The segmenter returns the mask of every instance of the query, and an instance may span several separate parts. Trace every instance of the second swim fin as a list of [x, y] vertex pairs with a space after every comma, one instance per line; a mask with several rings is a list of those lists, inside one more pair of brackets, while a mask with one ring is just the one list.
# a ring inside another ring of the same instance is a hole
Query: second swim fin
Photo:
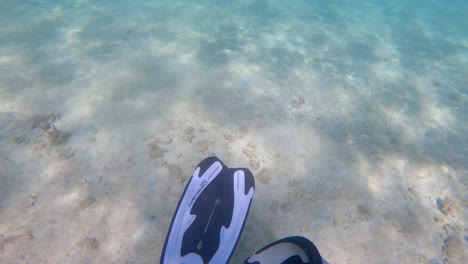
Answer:
[[314, 244], [306, 238], [299, 236], [293, 236], [291, 237], [284, 238], [274, 242], [257, 251], [255, 255], [245, 260], [244, 264], [329, 264], [324, 260], [323, 260]]

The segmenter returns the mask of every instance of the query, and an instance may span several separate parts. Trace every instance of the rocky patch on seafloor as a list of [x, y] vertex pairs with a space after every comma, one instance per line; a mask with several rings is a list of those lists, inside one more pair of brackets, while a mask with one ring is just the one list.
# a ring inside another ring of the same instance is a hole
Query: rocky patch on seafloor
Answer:
[[270, 170], [266, 168], [263, 168], [259, 170], [255, 176], [258, 181], [263, 184], [268, 184], [270, 182], [272, 173], [271, 172]]
[[295, 99], [291, 101], [290, 105], [294, 108], [298, 109], [302, 107], [305, 103], [305, 102], [304, 98], [300, 97], [297, 99]]
[[196, 162], [208, 156], [217, 156], [227, 163], [233, 162], [241, 167], [246, 167], [250, 169], [258, 181], [262, 184], [269, 184], [273, 177], [273, 174], [278, 175], [279, 173], [271, 160], [275, 160], [272, 156], [268, 154], [263, 145], [253, 141], [255, 135], [245, 127], [241, 126], [237, 127], [227, 128], [212, 125], [194, 124], [191, 122], [180, 122], [176, 127], [167, 130], [167, 132], [159, 134], [155, 137], [147, 139], [145, 143], [146, 154], [156, 167], [164, 167], [172, 178], [184, 182], [187, 177], [183, 172], [181, 168], [176, 166], [183, 162]]
[[440, 218], [436, 217], [433, 219], [439, 223], [445, 223], [443, 226], [444, 233], [446, 234], [441, 249], [444, 259], [443, 263], [449, 264], [456, 263], [467, 263], [468, 259], [468, 253], [467, 246], [468, 240], [466, 236], [462, 238], [462, 234], [466, 233], [467, 229], [459, 225], [459, 220], [462, 214], [462, 207], [459, 201], [449, 197], [442, 198], [437, 198], [436, 205], [438, 209], [445, 217]]
[[171, 144], [173, 139], [170, 137], [166, 138], [156, 137], [156, 138], [149, 140], [146, 144], [147, 152], [149, 156], [151, 159], [156, 161], [158, 165], [163, 165], [167, 163], [164, 159], [165, 154], [169, 152], [168, 146]]
[[61, 115], [56, 113], [52, 113], [47, 115], [35, 115], [31, 118], [26, 121], [26, 123], [22, 122], [16, 118], [9, 121], [18, 124], [14, 132], [12, 132], [16, 135], [12, 138], [13, 143], [18, 144], [28, 144], [34, 141], [38, 142], [43, 141], [47, 147], [59, 146], [65, 144], [70, 135], [70, 133], [64, 131], [57, 128], [54, 123], [61, 118]]
[[455, 263], [467, 263], [468, 259], [468, 254], [466, 249], [467, 247], [464, 243], [463, 239], [461, 239], [458, 235], [454, 235], [445, 239], [444, 242], [442, 249], [443, 254], [449, 259], [443, 262], [448, 264]]
[[33, 232], [33, 230], [29, 228], [25, 229], [24, 228], [20, 228], [20, 229], [11, 233], [4, 234], [4, 233], [0, 234], [0, 255], [4, 254], [5, 251], [8, 246], [17, 242], [22, 241], [24, 244], [24, 241], [29, 241], [34, 239]]
[[95, 251], [99, 249], [100, 245], [100, 243], [98, 239], [97, 238], [87, 237], [78, 242], [78, 246], [82, 249], [86, 251]]
[[35, 129], [39, 129], [45, 131], [49, 130], [52, 126], [55, 121], [61, 118], [60, 114], [52, 113], [48, 115], [37, 115], [33, 116], [30, 120], [30, 128], [31, 130]]
[[456, 218], [460, 215], [461, 207], [459, 203], [457, 201], [447, 197], [448, 198], [438, 198], [436, 202], [437, 204], [438, 209], [446, 216]]
[[[171, 132], [159, 134], [157, 137], [147, 140], [146, 145], [147, 155], [158, 165], [164, 165], [167, 163], [173, 163], [178, 160], [183, 156], [200, 156], [196, 158], [202, 158], [213, 155], [219, 155], [219, 152], [226, 152], [230, 146], [227, 145], [235, 140], [235, 135], [231, 134], [224, 134], [224, 140], [217, 139], [217, 134], [207, 133], [208, 131], [205, 127], [186, 124], [170, 130]], [[228, 136], [229, 140], [226, 139]]]
[[69, 136], [70, 135], [66, 132], [59, 130], [54, 126], [47, 131], [47, 138], [49, 146], [56, 146], [60, 145], [65, 144], [67, 139]]

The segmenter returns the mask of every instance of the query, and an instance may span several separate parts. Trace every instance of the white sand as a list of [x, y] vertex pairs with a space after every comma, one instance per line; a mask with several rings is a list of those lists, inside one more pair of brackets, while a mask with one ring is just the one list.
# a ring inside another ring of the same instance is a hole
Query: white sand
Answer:
[[[2, 39], [10, 39], [0, 50], [0, 263], [158, 263], [167, 230], [181, 193], [196, 164], [207, 156], [216, 155], [228, 165], [251, 168], [256, 178], [256, 189], [250, 215], [232, 263], [239, 263], [266, 244], [286, 236], [301, 235], [312, 239], [329, 263], [461, 263], [467, 260], [467, 106], [466, 87], [456, 86], [466, 80], [466, 60], [458, 56], [427, 62], [432, 67], [421, 71], [408, 71], [398, 50], [386, 39], [374, 40], [377, 52], [373, 61], [358, 62], [354, 54], [362, 50], [359, 45], [341, 49], [335, 48], [366, 37], [366, 29], [355, 29], [354, 35], [328, 31], [317, 24], [311, 30], [326, 39], [325, 43], [313, 43], [290, 30], [310, 32], [298, 24], [278, 23], [266, 32], [238, 21], [234, 33], [243, 48], [228, 45], [214, 52], [216, 41], [233, 38], [227, 29], [236, 23], [227, 18], [216, 25], [206, 22], [190, 27], [204, 8], [194, 5], [181, 18], [145, 23], [152, 13], [141, 12], [106, 25], [100, 19], [109, 19], [123, 10], [101, 7], [93, 12], [62, 8], [13, 10], [9, 19], [23, 13], [23, 24], [10, 24], [1, 30]], [[224, 12], [212, 10], [222, 18]], [[56, 27], [43, 28], [48, 22]]]

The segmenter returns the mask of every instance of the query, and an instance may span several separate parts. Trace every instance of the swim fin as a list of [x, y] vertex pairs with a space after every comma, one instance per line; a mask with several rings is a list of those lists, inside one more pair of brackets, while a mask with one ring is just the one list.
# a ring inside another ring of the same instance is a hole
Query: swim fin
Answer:
[[218, 157], [209, 157], [200, 162], [188, 183], [180, 200], [167, 235], [160, 263], [165, 264], [180, 264], [184, 263], [195, 264], [213, 264], [228, 263], [237, 244], [249, 211], [255, 186], [255, 181], [251, 172], [247, 169], [242, 168], [236, 169], [229, 169]]
[[293, 236], [291, 237], [283, 238], [268, 245], [256, 252], [255, 255], [245, 260], [244, 264], [316, 264], [329, 264], [320, 255], [314, 244], [306, 238], [298, 236]]

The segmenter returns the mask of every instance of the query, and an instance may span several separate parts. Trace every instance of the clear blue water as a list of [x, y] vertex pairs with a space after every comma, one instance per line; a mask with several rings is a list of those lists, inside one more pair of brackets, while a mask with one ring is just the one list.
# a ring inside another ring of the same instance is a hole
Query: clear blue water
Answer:
[[[346, 190], [352, 180], [345, 175], [356, 175], [360, 182], [352, 184], [350, 206], [355, 209], [366, 200], [382, 199], [382, 203], [375, 203], [371, 226], [393, 223], [405, 232], [392, 235], [390, 231], [367, 231], [385, 233], [391, 249], [399, 240], [412, 249], [397, 251], [387, 249], [386, 243], [362, 242], [375, 253], [346, 246], [329, 236], [353, 236], [330, 222], [352, 216], [352, 209], [336, 215], [331, 211], [312, 209], [324, 213], [315, 225], [308, 223], [307, 235], [321, 238], [326, 257], [337, 262], [362, 263], [367, 257], [376, 264], [380, 254], [386, 259], [378, 263], [404, 262], [418, 258], [424, 263], [461, 258], [443, 251], [446, 235], [441, 235], [444, 225], [453, 226], [451, 235], [466, 235], [466, 197], [468, 153], [468, 1], [246, 1], [0, 1], [0, 139], [3, 176], [13, 171], [28, 181], [32, 174], [17, 172], [21, 160], [34, 160], [26, 148], [37, 149], [39, 145], [12, 145], [12, 139], [24, 134], [32, 144], [42, 136], [24, 132], [32, 116], [58, 113], [61, 117], [54, 125], [70, 134], [68, 142], [56, 148], [73, 152], [77, 164], [91, 159], [91, 173], [97, 173], [100, 165], [113, 159], [95, 160], [105, 149], [134, 152], [143, 171], [149, 171], [148, 154], [158, 167], [184, 156], [189, 164], [178, 164], [185, 174], [204, 156], [211, 154], [223, 155], [232, 162], [275, 171], [282, 171], [294, 159], [304, 166], [291, 168], [313, 186], [317, 183], [306, 177], [315, 171], [330, 178], [317, 185], [332, 193], [334, 188]], [[282, 229], [280, 221], [270, 220], [275, 229], [263, 237], [254, 231], [254, 225], [263, 224], [259, 215], [247, 229], [257, 235], [241, 241], [235, 261], [239, 261], [265, 243], [289, 232], [299, 232], [292, 219], [301, 217], [312, 223], [315, 218], [301, 210], [283, 210], [298, 191], [291, 184], [291, 174], [284, 177], [260, 177], [258, 207], [270, 205], [287, 215], [289, 227]], [[155, 246], [130, 245], [116, 258], [150, 262], [158, 256], [162, 240], [144, 237]], [[407, 195], [411, 188], [419, 194], [413, 213], [419, 217], [408, 222], [403, 213], [395, 212], [386, 202]], [[377, 175], [393, 170], [399, 175], [389, 186], [393, 194], [364, 198], [376, 191], [369, 173]], [[0, 197], [0, 219], [13, 211], [15, 195], [28, 196], [27, 192], [14, 192], [4, 183]], [[443, 223], [426, 219], [441, 218], [435, 200], [447, 197], [458, 202], [458, 211]], [[167, 147], [163, 162], [157, 154], [146, 153], [145, 142], [154, 137], [169, 137], [173, 148]], [[164, 234], [173, 208], [183, 184], [170, 193], [175, 200], [162, 209], [161, 222], [147, 236]], [[0, 255], [9, 261], [23, 253], [32, 262], [45, 258], [37, 250], [31, 256], [17, 248]], [[136, 179], [134, 184], [157, 185], [162, 184], [157, 174]], [[97, 254], [101, 261], [112, 260], [103, 253], [78, 253], [75, 262]], [[277, 198], [261, 192], [268, 184], [281, 191]], [[410, 232], [419, 225], [426, 226], [429, 238]], [[157, 197], [138, 209], [143, 210], [160, 202]], [[436, 175], [423, 186], [417, 177]], [[98, 139], [97, 148], [85, 139], [91, 135]], [[39, 244], [47, 244], [47, 236], [36, 235]], [[269, 209], [258, 209], [261, 216], [271, 217]], [[13, 227], [9, 226], [0, 230], [5, 238]], [[146, 249], [141, 254], [129, 253], [139, 246]], [[271, 156], [279, 158], [283, 163], [269, 164]], [[49, 150], [41, 154], [41, 160], [53, 154]], [[58, 252], [51, 262], [64, 260]], [[196, 141], [201, 134], [209, 135], [207, 139]], [[322, 160], [324, 165], [314, 164], [313, 159]], [[308, 207], [308, 201], [293, 208]], [[320, 194], [318, 199], [324, 201], [329, 196]], [[170, 178], [168, 172], [161, 172], [164, 179]], [[115, 179], [116, 185], [126, 185], [122, 181]], [[303, 189], [308, 195], [316, 189]], [[78, 170], [75, 178], [85, 177]], [[98, 145], [103, 136], [107, 143]], [[439, 176], [448, 171], [451, 177]], [[230, 143], [218, 144], [224, 138]], [[325, 173], [329, 165], [333, 173]]]

